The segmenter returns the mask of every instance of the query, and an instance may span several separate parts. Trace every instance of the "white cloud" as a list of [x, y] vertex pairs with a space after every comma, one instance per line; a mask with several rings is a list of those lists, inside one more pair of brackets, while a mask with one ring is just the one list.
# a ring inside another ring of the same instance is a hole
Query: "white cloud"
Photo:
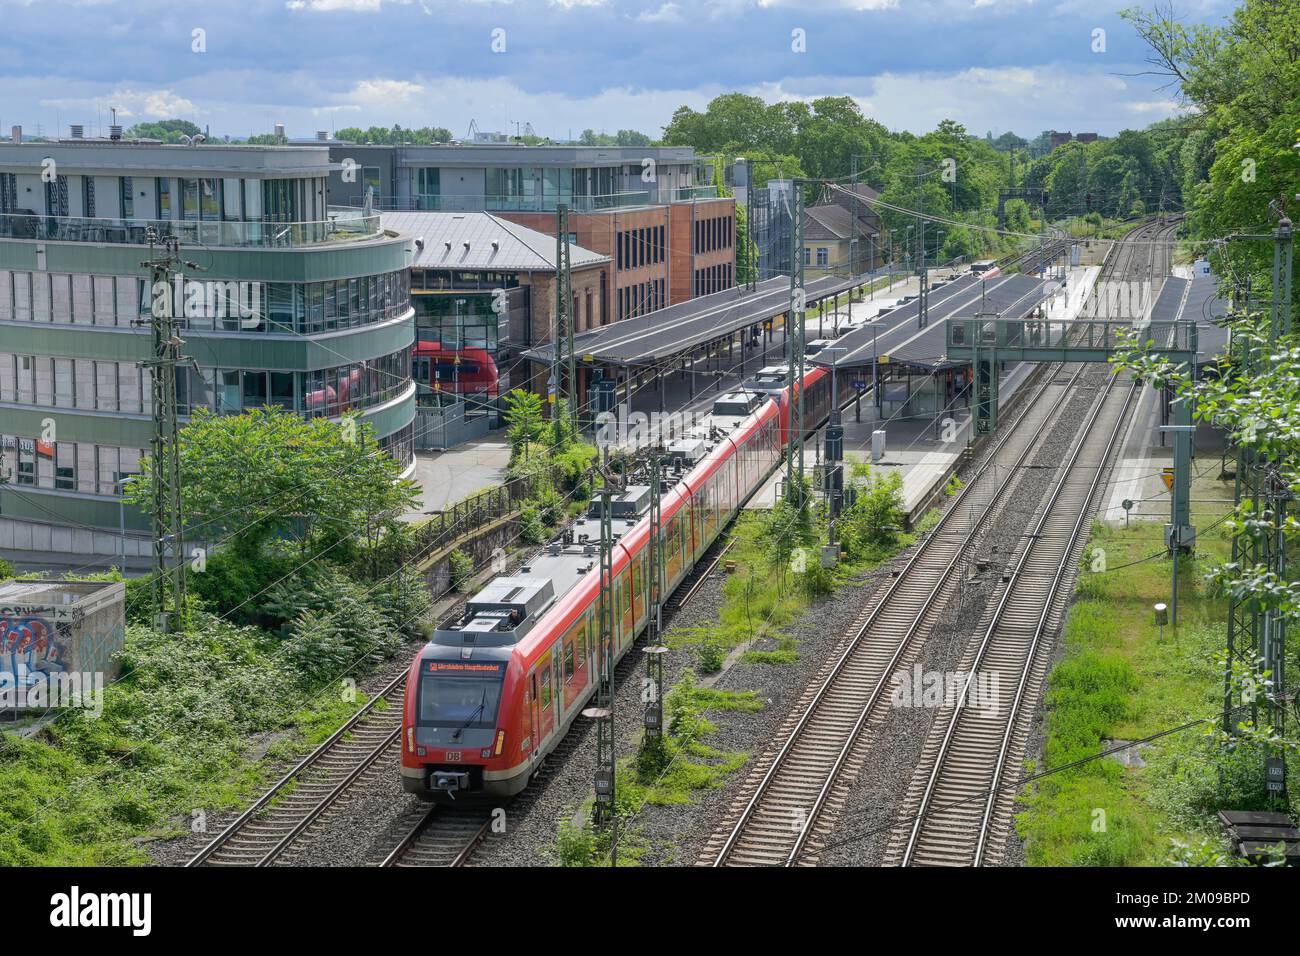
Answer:
[[424, 92], [424, 85], [404, 80], [378, 79], [360, 80], [348, 95], [365, 103], [380, 105], [388, 103], [405, 103], [418, 94]]
[[636, 18], [639, 22], [654, 23], [679, 23], [683, 21], [682, 8], [676, 3], [668, 2], [655, 9], [646, 9], [637, 14]]
[[152, 90], [138, 90], [127, 88], [118, 88], [106, 96], [76, 97], [61, 99], [41, 99], [40, 105], [50, 109], [91, 112], [114, 107], [120, 120], [183, 117], [195, 115], [199, 110], [195, 102], [168, 89]]

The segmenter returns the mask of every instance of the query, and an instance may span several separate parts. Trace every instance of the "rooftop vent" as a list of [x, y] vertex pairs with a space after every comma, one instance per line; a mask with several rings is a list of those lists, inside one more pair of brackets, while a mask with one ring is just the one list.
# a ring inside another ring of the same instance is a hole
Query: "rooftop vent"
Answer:
[[110, 125], [110, 140], [115, 141], [121, 141], [123, 133], [123, 127], [119, 124]]
[[22, 129], [21, 125], [13, 125], [11, 129], [11, 141], [16, 144], [22, 143]]
[[84, 139], [84, 124], [72, 124], [70, 128], [72, 139]]
[[316, 131], [316, 137], [318, 141], [327, 142], [330, 137], [328, 131]]
[[281, 122], [274, 125], [274, 133], [277, 139], [285, 139], [285, 126]]

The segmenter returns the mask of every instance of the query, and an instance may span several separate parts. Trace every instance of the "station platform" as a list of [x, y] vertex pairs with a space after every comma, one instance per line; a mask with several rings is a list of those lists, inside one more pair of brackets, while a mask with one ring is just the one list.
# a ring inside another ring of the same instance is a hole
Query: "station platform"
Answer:
[[[964, 452], [973, 440], [972, 416], [963, 396], [936, 414], [909, 417], [899, 413], [878, 416], [868, 388], [859, 402], [850, 402], [843, 411], [845, 461], [869, 463], [880, 474], [892, 472], [902, 475], [904, 507], [910, 522], [918, 519], [942, 491], [959, 466]], [[1097, 266], [1069, 269], [1062, 293], [1046, 303], [1045, 310], [1048, 319], [1066, 320], [1077, 318], [1100, 271]], [[1012, 403], [1034, 370], [1030, 363], [1008, 365], [999, 381], [999, 409]], [[775, 505], [784, 481], [784, 471], [773, 476], [748, 503], [749, 508], [769, 509]], [[819, 462], [824, 431], [818, 433], [815, 445], [811, 437], [805, 451], [805, 468], [809, 470]], [[871, 463], [872, 433], [878, 429], [886, 432], [884, 456], [878, 461]], [[889, 308], [890, 297], [880, 305], [870, 301], [854, 305], [869, 316], [871, 309]]]

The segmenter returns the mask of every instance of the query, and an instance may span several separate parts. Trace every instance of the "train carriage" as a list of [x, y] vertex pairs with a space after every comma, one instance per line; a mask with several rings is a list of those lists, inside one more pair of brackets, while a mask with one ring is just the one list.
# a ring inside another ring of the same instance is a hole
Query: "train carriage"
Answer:
[[[401, 768], [404, 789], [428, 800], [470, 794], [509, 796], [521, 791], [544, 757], [553, 749], [594, 694], [599, 652], [599, 504], [512, 575], [496, 577], [468, 602], [464, 613], [440, 626], [412, 664], [406, 689]], [[670, 470], [660, 503], [667, 594], [679, 585], [743, 505], [780, 463], [789, 432], [790, 402], [785, 386], [769, 388], [753, 388], [771, 398], [725, 433], [669, 451]], [[615, 539], [612, 559], [615, 657], [621, 659], [647, 624], [653, 601], [648, 571], [650, 487], [633, 485], [614, 498], [612, 524]], [[805, 420], [816, 423], [830, 411], [830, 376], [821, 368], [805, 372]]]

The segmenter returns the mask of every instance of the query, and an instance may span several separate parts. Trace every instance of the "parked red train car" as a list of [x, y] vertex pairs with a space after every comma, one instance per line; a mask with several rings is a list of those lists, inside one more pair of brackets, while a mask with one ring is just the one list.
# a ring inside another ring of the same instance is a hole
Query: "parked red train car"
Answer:
[[[594, 509], [513, 575], [496, 577], [468, 603], [463, 614], [441, 626], [411, 664], [406, 690], [400, 766], [404, 789], [428, 799], [466, 794], [509, 796], [519, 792], [594, 694], [599, 652], [599, 517]], [[724, 437], [668, 449], [676, 471], [660, 501], [668, 594], [674, 590], [743, 505], [780, 463], [789, 429], [789, 394], [771, 381], [770, 398]], [[632, 485], [613, 502], [615, 659], [625, 654], [648, 621], [653, 601], [647, 567], [650, 487]], [[805, 415], [810, 426], [826, 418], [831, 407], [830, 376], [823, 369], [807, 369]], [[755, 390], [768, 391], [760, 380]]]
[[496, 397], [500, 390], [499, 372], [495, 360], [485, 347], [468, 347], [457, 350], [443, 348], [440, 342], [421, 340], [416, 343], [413, 356], [413, 377], [417, 384], [429, 388], [436, 386], [441, 391], [456, 394], [469, 394]]

